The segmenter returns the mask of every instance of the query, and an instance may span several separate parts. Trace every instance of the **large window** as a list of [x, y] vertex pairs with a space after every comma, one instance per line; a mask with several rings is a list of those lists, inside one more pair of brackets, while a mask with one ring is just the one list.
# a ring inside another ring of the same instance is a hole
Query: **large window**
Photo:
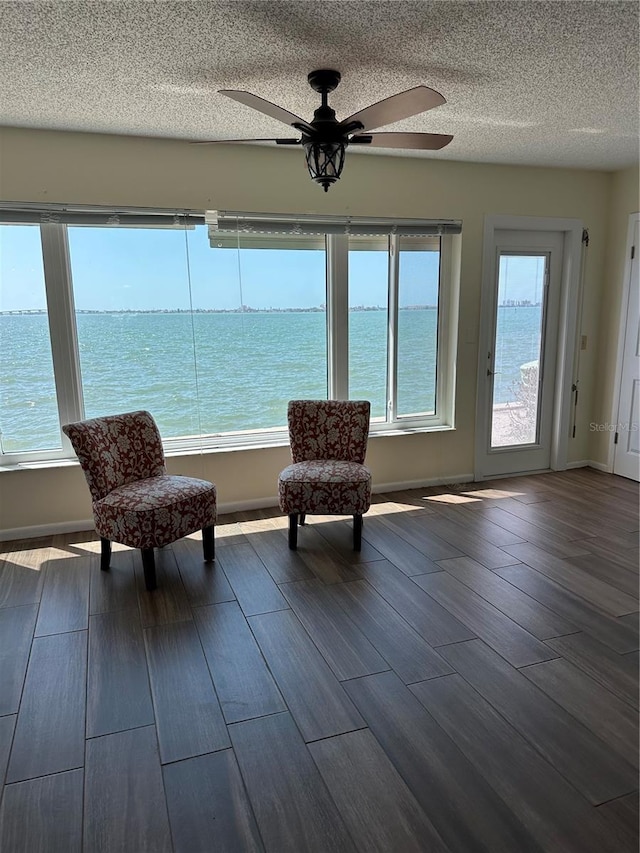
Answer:
[[0, 225], [0, 453], [5, 454], [58, 449], [61, 444], [48, 318], [42, 253], [39, 227], [31, 225]]
[[449, 302], [451, 288], [441, 275], [442, 259], [451, 253], [452, 237], [395, 235], [359, 236], [315, 224], [313, 234], [252, 232], [244, 228], [211, 230], [199, 216], [147, 214], [106, 215], [93, 212], [48, 217], [39, 225], [34, 214], [5, 214], [0, 230], [0, 366], [3, 378], [0, 400], [0, 452], [5, 462], [63, 457], [71, 453], [59, 425], [70, 420], [141, 408], [152, 411], [168, 449], [264, 443], [285, 435], [288, 399], [346, 397], [371, 400], [373, 430], [436, 427], [451, 424], [451, 388], [455, 338], [443, 334], [441, 305]]

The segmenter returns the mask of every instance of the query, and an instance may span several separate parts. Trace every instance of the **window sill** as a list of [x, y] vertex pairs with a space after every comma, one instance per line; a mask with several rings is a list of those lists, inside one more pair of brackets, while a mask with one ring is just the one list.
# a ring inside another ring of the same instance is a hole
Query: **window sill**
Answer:
[[[177, 447], [165, 447], [165, 458], [170, 458], [244, 451], [256, 451], [290, 446], [287, 435], [269, 437], [259, 442], [248, 441], [214, 446], [203, 445], [199, 447], [189, 446]], [[79, 463], [74, 457], [65, 459], [24, 461], [12, 463], [6, 462], [0, 464], [0, 474], [8, 472], [76, 467]], [[369, 440], [384, 438], [421, 434], [447, 432], [455, 431], [455, 427], [448, 425], [437, 426], [385, 429], [370, 431]]]

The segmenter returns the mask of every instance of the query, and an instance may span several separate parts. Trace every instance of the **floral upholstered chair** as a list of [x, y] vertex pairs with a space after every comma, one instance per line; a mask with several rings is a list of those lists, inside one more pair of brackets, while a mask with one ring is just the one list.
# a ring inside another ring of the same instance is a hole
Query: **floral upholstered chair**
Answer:
[[63, 430], [70, 440], [83, 470], [91, 493], [95, 528], [101, 539], [101, 570], [108, 570], [110, 563], [112, 541], [141, 550], [146, 588], [150, 591], [156, 587], [154, 548], [161, 547], [198, 530], [202, 530], [205, 562], [214, 560], [214, 528], [217, 508], [215, 484], [200, 479], [167, 475], [160, 435], [152, 415], [145, 411], [137, 411], [124, 414], [102, 417], [65, 425]]
[[369, 509], [371, 500], [371, 472], [364, 464], [369, 432], [370, 406], [369, 401], [295, 400], [288, 404], [288, 423], [293, 463], [280, 472], [278, 484], [280, 509], [289, 515], [289, 548], [296, 550], [298, 520], [304, 524], [306, 514], [336, 514], [353, 516], [353, 544], [355, 552], [361, 550], [362, 528], [362, 516]]

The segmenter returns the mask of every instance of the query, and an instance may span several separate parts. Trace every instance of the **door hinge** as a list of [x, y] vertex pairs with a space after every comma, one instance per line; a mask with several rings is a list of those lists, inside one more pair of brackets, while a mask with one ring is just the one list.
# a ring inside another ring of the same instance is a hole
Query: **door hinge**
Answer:
[[618, 444], [619, 434], [618, 432], [615, 432], [614, 437], [614, 444], [616, 445]]
[[576, 434], [576, 425], [574, 424], [572, 431], [572, 438], [575, 438]]
[[635, 246], [632, 246], [631, 249], [631, 259], [633, 260], [635, 256]]
[[589, 243], [589, 233], [587, 229], [583, 229], [582, 234], [582, 242], [588, 249]]

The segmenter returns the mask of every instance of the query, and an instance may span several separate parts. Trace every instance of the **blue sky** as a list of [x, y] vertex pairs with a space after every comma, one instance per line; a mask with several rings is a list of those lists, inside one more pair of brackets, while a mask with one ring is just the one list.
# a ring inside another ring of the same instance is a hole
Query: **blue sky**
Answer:
[[[211, 249], [205, 225], [190, 231], [122, 228], [69, 227], [69, 240], [76, 307], [81, 310], [111, 310], [184, 309], [236, 309], [242, 304], [256, 308], [313, 308], [325, 303], [325, 259], [323, 251]], [[0, 226], [0, 311], [42, 309], [46, 307], [39, 229], [33, 226]], [[355, 251], [349, 255], [350, 306], [386, 306], [387, 254], [383, 251]], [[400, 306], [437, 303], [438, 253], [417, 251], [400, 253]], [[542, 300], [542, 263], [530, 258], [502, 258], [499, 301], [528, 299], [534, 302]]]
[[[256, 308], [316, 307], [325, 302], [325, 257], [322, 251], [303, 251], [211, 249], [205, 226], [189, 231], [170, 230], [69, 227], [69, 241], [76, 307], [81, 310], [156, 309], [189, 309], [192, 300], [194, 308], [234, 309], [243, 304]], [[28, 226], [0, 226], [0, 311], [45, 308], [42, 261], [38, 227]], [[357, 251], [350, 254], [350, 305], [386, 306], [387, 256], [383, 251]], [[438, 258], [436, 252], [406, 252], [401, 255], [401, 301], [403, 305], [436, 303]]]

